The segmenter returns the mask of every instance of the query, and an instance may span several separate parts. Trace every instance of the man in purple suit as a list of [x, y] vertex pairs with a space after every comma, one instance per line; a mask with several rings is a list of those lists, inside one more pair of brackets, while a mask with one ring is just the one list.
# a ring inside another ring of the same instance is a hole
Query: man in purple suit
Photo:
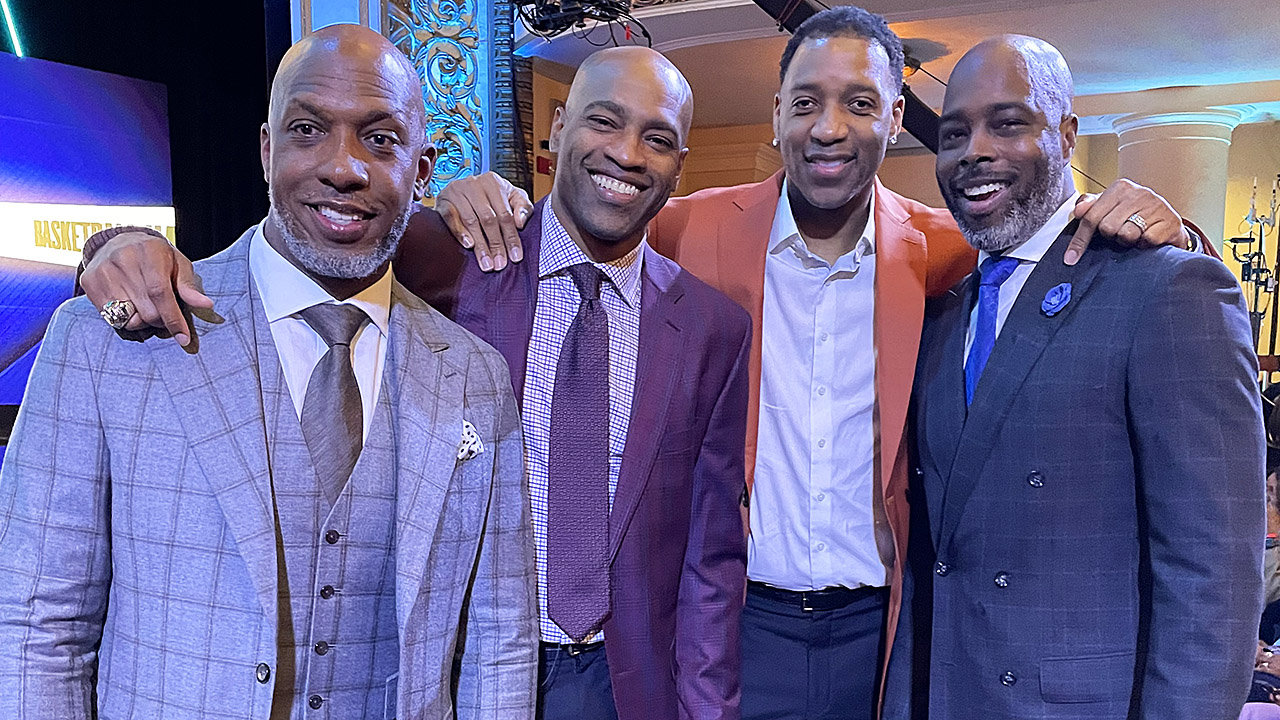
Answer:
[[[393, 270], [404, 285], [503, 353], [520, 402], [536, 540], [541, 634], [539, 716], [545, 719], [738, 720], [740, 670], [738, 628], [745, 583], [745, 539], [741, 516], [750, 321], [744, 309], [647, 247], [644, 230], [678, 184], [693, 107], [689, 85], [672, 64], [652, 50], [629, 47], [600, 51], [582, 64], [549, 137], [559, 165], [550, 197], [537, 205], [521, 236], [526, 260], [504, 274], [483, 273], [434, 211], [420, 211]], [[104, 245], [83, 276], [92, 299], [119, 263], [156, 267], [184, 260], [159, 240], [128, 233]]]

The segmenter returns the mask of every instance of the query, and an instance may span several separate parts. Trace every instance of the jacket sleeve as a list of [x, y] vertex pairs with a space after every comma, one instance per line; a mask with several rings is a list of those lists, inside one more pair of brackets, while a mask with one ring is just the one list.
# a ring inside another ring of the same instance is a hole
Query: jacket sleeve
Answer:
[[1128, 407], [1131, 441], [1134, 448], [1144, 554], [1150, 577], [1149, 639], [1144, 673], [1139, 680], [1141, 718], [1153, 720], [1234, 720], [1249, 690], [1262, 602], [1262, 557], [1265, 529], [1264, 498], [1264, 441], [1257, 373], [1249, 320], [1238, 284], [1221, 262], [1205, 256], [1177, 253], [1178, 259], [1169, 275], [1158, 280], [1139, 321], [1129, 359]]
[[739, 501], [745, 484], [744, 451], [748, 380], [747, 372], [751, 332], [746, 315], [741, 312], [735, 360], [718, 394], [695, 462], [689, 534], [677, 602], [676, 633], [676, 677], [681, 720], [735, 720], [739, 717], [740, 659], [739, 626], [746, 579], [746, 544]]
[[493, 452], [493, 479], [484, 529], [465, 615], [466, 622], [457, 688], [456, 717], [460, 720], [533, 720], [538, 669], [537, 660], [538, 637], [535, 570], [531, 520], [523, 466], [523, 447], [519, 419], [506, 365], [493, 352], [489, 369], [498, 390], [496, 447]]
[[87, 300], [72, 300], [55, 313], [33, 367], [23, 403], [0, 472], [0, 717], [36, 720], [88, 720], [95, 716], [95, 682], [111, 575], [109, 523], [109, 454], [99, 416], [96, 388], [102, 379], [90, 366], [82, 338], [91, 333], [105, 334], [105, 325], [90, 323]]

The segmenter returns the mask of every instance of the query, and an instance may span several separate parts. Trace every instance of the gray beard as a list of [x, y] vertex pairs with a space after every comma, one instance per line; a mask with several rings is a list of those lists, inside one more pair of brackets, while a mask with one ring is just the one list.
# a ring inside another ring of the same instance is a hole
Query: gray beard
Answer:
[[412, 203], [406, 206], [389, 231], [367, 254], [361, 255], [329, 252], [301, 239], [300, 223], [292, 213], [276, 202], [274, 194], [269, 191], [272, 212], [269, 219], [292, 255], [308, 272], [321, 277], [340, 279], [361, 279], [370, 277], [393, 257], [415, 209]]
[[1035, 176], [1025, 197], [1015, 199], [998, 223], [989, 227], [978, 227], [970, 225], [965, 217], [955, 209], [952, 192], [944, 192], [944, 198], [968, 244], [977, 250], [996, 253], [1012, 248], [1026, 241], [1050, 219], [1062, 203], [1061, 189], [1056, 182], [1059, 176], [1051, 171], [1049, 160], [1050, 150], [1057, 147], [1057, 135], [1046, 133], [1036, 142], [1043, 152], [1042, 162], [1037, 165]]

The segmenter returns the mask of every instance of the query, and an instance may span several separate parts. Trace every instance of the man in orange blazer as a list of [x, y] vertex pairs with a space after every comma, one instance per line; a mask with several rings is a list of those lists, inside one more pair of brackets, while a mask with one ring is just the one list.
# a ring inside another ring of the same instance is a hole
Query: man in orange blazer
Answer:
[[[933, 209], [891, 192], [874, 175], [902, 127], [902, 44], [881, 17], [855, 7], [838, 6], [813, 16], [796, 31], [781, 59], [781, 89], [775, 100], [774, 128], [785, 171], [760, 183], [705, 191], [670, 200], [649, 227], [648, 244], [744, 306], [753, 318], [746, 462], [750, 520], [747, 599], [742, 618], [742, 715], [745, 720], [772, 718], [872, 718], [878, 701], [878, 679], [897, 621], [908, 524], [906, 419], [926, 296], [943, 293], [974, 268], [976, 258], [945, 209]], [[456, 181], [444, 190], [435, 205], [463, 245], [474, 247], [482, 270], [498, 269], [523, 257], [517, 233], [533, 209], [525, 194], [494, 174]], [[1095, 229], [1124, 243], [1190, 244], [1176, 213], [1152, 192], [1122, 179], [1093, 201], [1080, 203], [1080, 252]], [[140, 304], [133, 325], [165, 326], [176, 335], [186, 329], [176, 306]], [[172, 268], [182, 298], [199, 298], [185, 268], [156, 261], [157, 268]], [[123, 274], [103, 296], [137, 297]], [[1146, 226], [1126, 221], [1136, 213]]]

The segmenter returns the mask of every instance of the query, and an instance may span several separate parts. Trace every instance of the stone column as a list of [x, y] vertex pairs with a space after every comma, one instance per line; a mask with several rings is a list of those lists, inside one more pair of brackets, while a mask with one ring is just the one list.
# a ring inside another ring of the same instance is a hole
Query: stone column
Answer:
[[1207, 233], [1214, 244], [1221, 250], [1225, 216], [1228, 157], [1233, 129], [1241, 122], [1244, 113], [1229, 109], [1208, 108], [1192, 111], [1126, 115], [1113, 122], [1113, 128], [1119, 137], [1118, 175], [1152, 188], [1167, 199], [1180, 214], [1192, 220]]

